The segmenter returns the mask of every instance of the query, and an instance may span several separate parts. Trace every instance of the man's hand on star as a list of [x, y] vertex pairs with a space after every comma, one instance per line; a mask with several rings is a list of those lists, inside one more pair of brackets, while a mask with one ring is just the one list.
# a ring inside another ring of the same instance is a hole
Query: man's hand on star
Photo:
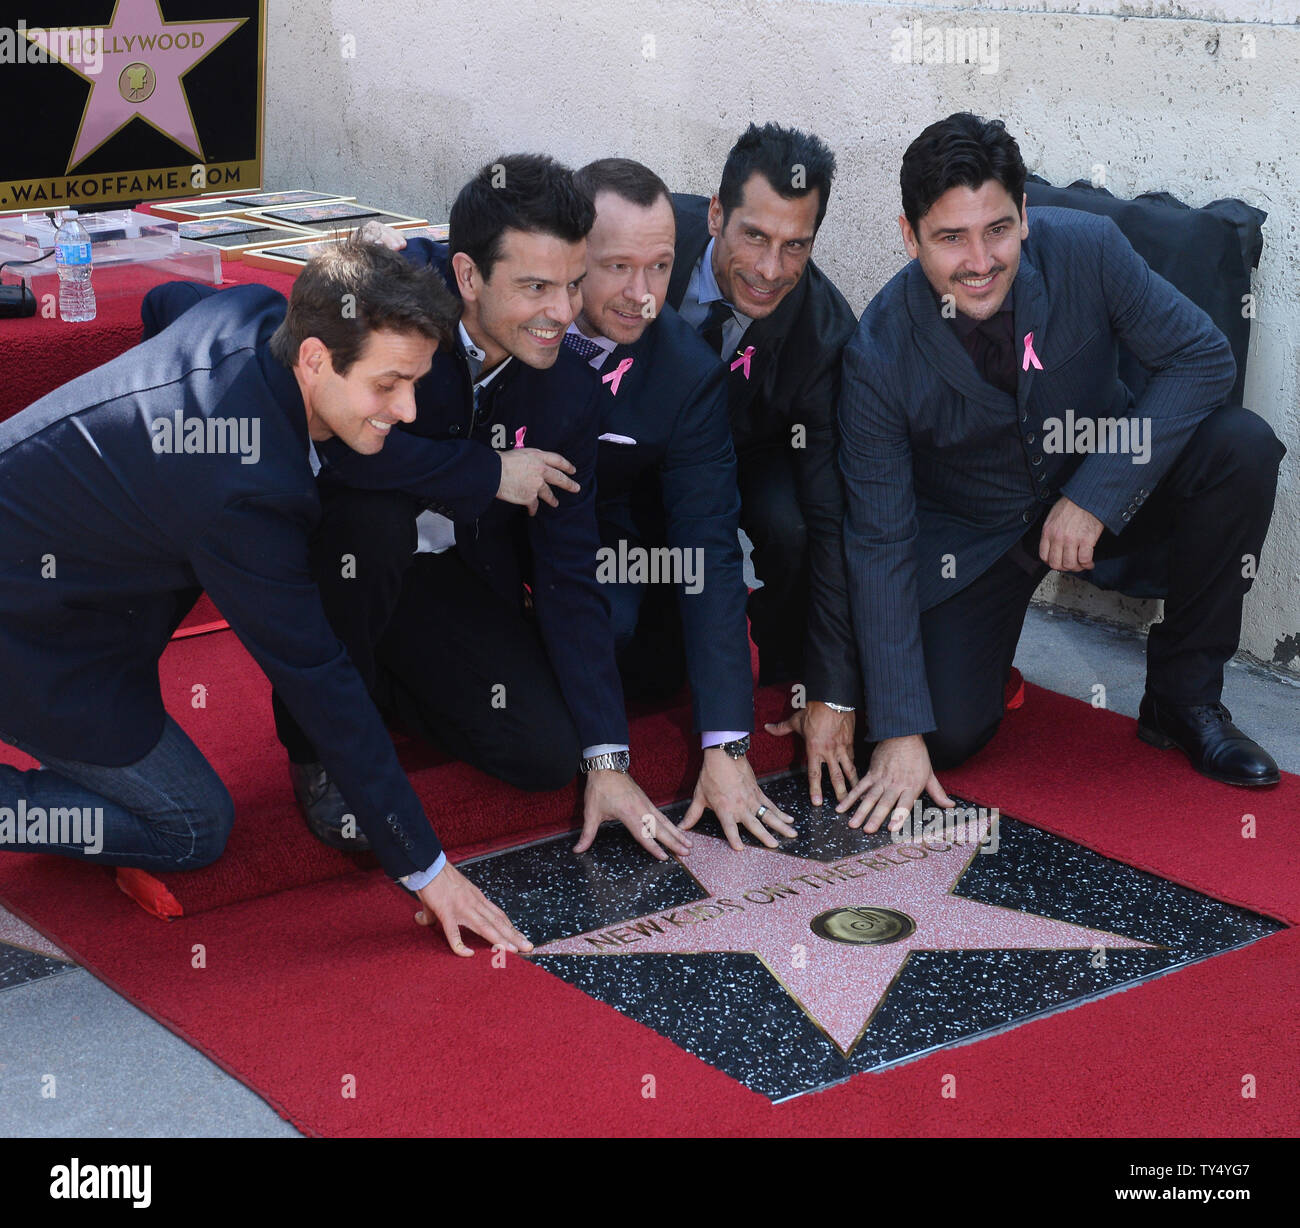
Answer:
[[770, 735], [783, 736], [793, 733], [802, 736], [806, 742], [807, 768], [810, 800], [814, 806], [821, 806], [823, 802], [821, 782], [823, 765], [828, 768], [837, 800], [842, 800], [849, 788], [859, 783], [853, 753], [855, 712], [838, 712], [820, 701], [814, 701], [779, 723], [766, 723], [765, 728]]
[[669, 852], [685, 857], [690, 851], [692, 841], [683, 834], [686, 824], [680, 831], [655, 807], [629, 774], [615, 770], [597, 770], [588, 774], [584, 792], [584, 821], [581, 836], [574, 848], [574, 853], [582, 853], [591, 847], [601, 823], [608, 819], [616, 819], [623, 823], [637, 842], [659, 860], [667, 860]]
[[717, 817], [730, 846], [738, 852], [743, 848], [738, 827], [743, 826], [768, 848], [776, 848], [777, 841], [772, 832], [791, 838], [798, 834], [787, 816], [764, 795], [746, 758], [733, 759], [720, 747], [710, 747], [704, 751], [704, 759], [691, 804], [681, 824], [682, 831], [691, 829], [707, 809], [711, 809]]
[[1096, 516], [1077, 505], [1063, 495], [1052, 508], [1043, 526], [1039, 550], [1040, 559], [1054, 570], [1068, 572], [1088, 570], [1093, 567], [1093, 550], [1105, 526]]
[[505, 913], [483, 895], [481, 891], [448, 862], [444, 867], [417, 895], [423, 907], [414, 917], [418, 924], [429, 926], [440, 925], [451, 949], [459, 956], [471, 956], [475, 953], [462, 941], [460, 929], [469, 929], [490, 943], [518, 953], [527, 953], [533, 949], [527, 938], [512, 925]]
[[848, 824], [852, 828], [864, 827], [866, 833], [875, 833], [888, 818], [891, 833], [900, 830], [923, 791], [928, 793], [939, 806], [950, 809], [955, 805], [933, 773], [924, 739], [919, 734], [882, 740], [873, 753], [869, 768], [857, 785], [837, 806], [837, 813], [843, 813], [856, 803], [858, 807]]

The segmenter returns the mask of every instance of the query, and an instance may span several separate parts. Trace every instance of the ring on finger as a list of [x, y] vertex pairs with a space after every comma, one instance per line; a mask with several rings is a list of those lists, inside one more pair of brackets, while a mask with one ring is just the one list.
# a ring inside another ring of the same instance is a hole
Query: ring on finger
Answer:
[[769, 807], [765, 804], [761, 804], [755, 813], [755, 817], [760, 820], [761, 820], [768, 811]]

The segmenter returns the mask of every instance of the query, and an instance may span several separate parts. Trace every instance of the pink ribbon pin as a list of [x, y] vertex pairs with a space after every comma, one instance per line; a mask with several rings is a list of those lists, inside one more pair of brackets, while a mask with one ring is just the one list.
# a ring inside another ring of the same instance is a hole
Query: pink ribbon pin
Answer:
[[1024, 354], [1022, 370], [1027, 371], [1031, 365], [1038, 370], [1044, 369], [1033, 347], [1033, 332], [1028, 332], [1024, 340]]
[[628, 357], [621, 360], [616, 369], [603, 377], [602, 382], [610, 385], [611, 396], [617, 394], [622, 378], [634, 363], [632, 358]]
[[518, 428], [515, 434], [515, 447], [520, 448], [524, 446], [524, 442], [527, 426], [522, 427]]
[[733, 371], [740, 367], [743, 367], [743, 374], [747, 381], [750, 377], [751, 360], [756, 348], [751, 345], [746, 348], [735, 361], [732, 362], [730, 369]]

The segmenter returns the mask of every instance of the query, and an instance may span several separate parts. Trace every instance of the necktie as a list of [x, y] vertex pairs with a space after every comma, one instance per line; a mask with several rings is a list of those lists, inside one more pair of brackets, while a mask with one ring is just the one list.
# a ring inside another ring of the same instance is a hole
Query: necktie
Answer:
[[709, 313], [700, 330], [700, 335], [715, 353], [721, 355], [722, 347], [723, 329], [726, 322], [734, 317], [731, 307], [722, 299], [714, 301], [710, 307]]
[[980, 323], [964, 341], [978, 371], [988, 383], [1014, 396], [1017, 390], [1017, 375], [1015, 361], [1012, 314], [1000, 312], [990, 319]]
[[585, 361], [589, 361], [599, 353], [603, 348], [595, 342], [578, 332], [567, 332], [564, 337], [564, 344], [574, 351]]

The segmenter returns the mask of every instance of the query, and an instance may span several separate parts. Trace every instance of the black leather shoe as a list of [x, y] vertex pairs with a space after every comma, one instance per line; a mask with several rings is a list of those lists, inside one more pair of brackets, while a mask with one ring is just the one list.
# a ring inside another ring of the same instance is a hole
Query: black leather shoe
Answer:
[[1144, 742], [1162, 749], [1178, 747], [1184, 751], [1198, 772], [1220, 783], [1251, 787], [1273, 785], [1280, 781], [1280, 772], [1275, 762], [1267, 752], [1232, 723], [1230, 712], [1220, 703], [1200, 705], [1173, 705], [1157, 700], [1148, 693], [1142, 698], [1138, 720], [1138, 735]]
[[[369, 851], [369, 841], [362, 832], [337, 787], [320, 763], [300, 764], [290, 762], [289, 767], [292, 785], [299, 809], [309, 829], [316, 838], [328, 846], [348, 852]], [[344, 834], [344, 821], [355, 834], [350, 836]]]

